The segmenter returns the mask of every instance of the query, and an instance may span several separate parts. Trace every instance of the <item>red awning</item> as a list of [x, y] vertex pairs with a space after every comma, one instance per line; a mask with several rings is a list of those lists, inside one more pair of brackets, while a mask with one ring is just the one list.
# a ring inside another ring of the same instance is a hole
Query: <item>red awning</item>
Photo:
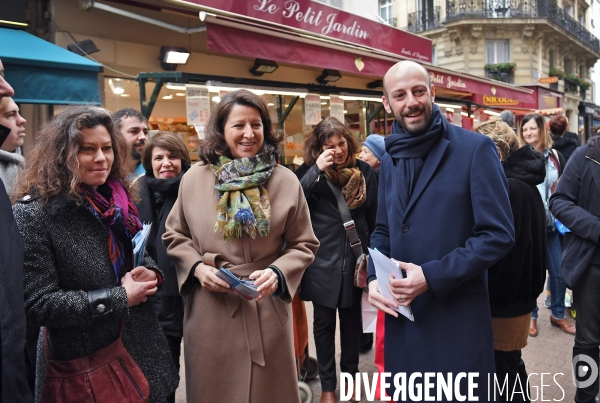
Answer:
[[[346, 72], [373, 77], [383, 77], [391, 66], [402, 59], [394, 59], [384, 55], [379, 55], [373, 52], [373, 56], [364, 55], [364, 50], [356, 51], [336, 42], [319, 42], [315, 39], [302, 36], [294, 37], [278, 32], [272, 35], [255, 27], [236, 28], [229, 22], [227, 26], [214, 23], [207, 23], [207, 47], [209, 51], [253, 58], [261, 58], [303, 66], [334, 69]], [[474, 101], [486, 105], [501, 106], [493, 103], [504, 102], [515, 107], [536, 108], [537, 104], [530, 90], [486, 79], [426, 65], [434, 86], [462, 92], [474, 94]], [[359, 57], [362, 63], [356, 62]]]

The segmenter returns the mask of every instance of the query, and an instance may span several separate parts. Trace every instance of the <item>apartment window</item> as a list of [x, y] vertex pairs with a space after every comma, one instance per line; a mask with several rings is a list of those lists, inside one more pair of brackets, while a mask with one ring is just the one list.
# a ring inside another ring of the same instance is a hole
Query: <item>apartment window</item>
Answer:
[[437, 60], [436, 45], [432, 46], [432, 65], [437, 65]]
[[392, 0], [379, 0], [379, 6], [380, 16], [383, 20], [388, 21], [392, 18]]
[[509, 40], [487, 40], [486, 43], [486, 63], [490, 64], [501, 63], [505, 63], [510, 62], [510, 44]]
[[572, 60], [564, 58], [564, 70], [566, 74], [573, 74], [574, 72], [573, 64]]
[[343, 10], [344, 8], [344, 0], [313, 0], [333, 7], [338, 8]]
[[554, 50], [550, 50], [549, 53], [549, 68], [551, 69], [555, 67], [555, 52]]
[[579, 75], [581, 79], [585, 79], [586, 77], [585, 71], [585, 67], [582, 63], [579, 67]]

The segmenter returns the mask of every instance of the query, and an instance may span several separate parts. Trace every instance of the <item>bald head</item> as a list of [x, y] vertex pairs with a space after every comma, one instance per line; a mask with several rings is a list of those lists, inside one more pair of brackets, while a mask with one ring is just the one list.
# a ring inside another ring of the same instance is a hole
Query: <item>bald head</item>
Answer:
[[426, 69], [419, 64], [411, 61], [402, 61], [391, 67], [384, 77], [384, 96], [382, 100], [385, 110], [393, 115], [400, 126], [406, 133], [421, 134], [427, 130], [433, 120], [433, 102], [435, 95], [435, 89], [431, 84], [429, 75]]
[[423, 66], [413, 61], [406, 60], [397, 63], [390, 68], [385, 75], [383, 79], [383, 83], [384, 95], [387, 97], [389, 93], [388, 89], [388, 85], [393, 85], [393, 83], [399, 80], [403, 80], [406, 76], [415, 74], [422, 73], [423, 79], [427, 81], [427, 86], [431, 87], [431, 83], [429, 73]]

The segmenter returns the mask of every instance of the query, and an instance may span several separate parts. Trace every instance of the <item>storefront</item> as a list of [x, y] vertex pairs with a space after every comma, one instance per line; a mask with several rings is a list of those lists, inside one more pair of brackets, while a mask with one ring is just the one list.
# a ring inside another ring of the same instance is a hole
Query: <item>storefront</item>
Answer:
[[584, 143], [592, 137], [600, 134], [600, 106], [591, 103], [581, 102], [579, 105], [579, 115], [578, 134], [582, 143]]
[[[224, 92], [237, 88], [248, 88], [265, 96], [278, 116], [279, 128], [286, 134], [286, 164], [302, 156], [302, 145], [315, 120], [307, 118], [307, 109], [313, 117], [339, 113], [361, 139], [372, 133], [388, 134], [392, 120], [383, 110], [381, 102], [383, 74], [397, 61], [409, 58], [423, 63], [432, 73], [432, 83], [437, 87], [436, 98], [453, 124], [469, 126], [487, 117], [484, 111], [494, 113], [493, 106], [478, 105], [475, 96], [490, 96], [532, 105], [532, 91], [506, 84], [430, 66], [432, 51], [430, 40], [309, 0], [260, 0], [245, 2], [210, 0], [179, 1], [158, 6], [139, 2], [113, 7], [96, 2], [88, 11], [77, 10], [68, 0], [56, 0], [57, 18], [62, 29], [71, 31], [77, 40], [92, 39], [101, 51], [93, 56], [105, 65], [105, 106], [112, 111], [127, 106], [142, 109], [149, 114], [152, 128], [179, 132], [190, 149], [197, 147], [196, 130], [187, 113], [189, 84], [204, 86], [203, 106], [213, 106]], [[140, 72], [161, 72], [163, 67], [158, 59], [161, 47], [176, 47], [190, 53], [187, 64], [176, 66], [182, 76], [143, 76]], [[58, 33], [56, 42], [65, 47], [72, 39]], [[320, 104], [320, 115], [314, 108]], [[130, 27], [125, 35], [124, 25]]]

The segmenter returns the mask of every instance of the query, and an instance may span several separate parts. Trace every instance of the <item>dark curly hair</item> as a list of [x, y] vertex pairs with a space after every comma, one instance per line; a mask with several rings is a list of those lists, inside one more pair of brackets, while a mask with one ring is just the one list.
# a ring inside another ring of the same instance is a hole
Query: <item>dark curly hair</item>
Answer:
[[262, 152], [268, 157], [274, 157], [278, 160], [280, 153], [279, 145], [284, 137], [276, 132], [266, 101], [261, 97], [247, 90], [242, 89], [227, 93], [212, 111], [206, 129], [206, 139], [199, 148], [198, 153], [200, 160], [207, 164], [217, 164], [220, 156], [226, 156], [233, 159], [229, 148], [225, 141], [224, 132], [225, 125], [234, 106], [239, 105], [250, 107], [256, 109], [260, 114], [263, 126], [264, 139]]
[[330, 116], [324, 118], [314, 129], [312, 133], [305, 142], [304, 147], [304, 162], [309, 166], [314, 165], [323, 151], [323, 147], [332, 135], [337, 134], [345, 138], [347, 142], [348, 150], [348, 161], [347, 166], [354, 166], [356, 155], [360, 148], [360, 144], [358, 140], [353, 134], [348, 126], [341, 122], [335, 117]]
[[115, 126], [110, 112], [103, 108], [90, 105], [77, 105], [69, 107], [44, 125], [36, 137], [34, 145], [27, 158], [27, 165], [25, 169], [19, 176], [17, 186], [13, 195], [13, 200], [17, 200], [26, 195], [31, 194], [38, 198], [43, 203], [47, 202], [49, 198], [61, 192], [65, 192], [79, 203], [83, 202], [83, 198], [77, 188], [82, 180], [77, 157], [83, 137], [81, 130], [85, 128], [93, 128], [100, 125], [105, 127], [110, 135], [114, 154], [114, 159], [109, 176], [122, 181], [126, 187], [129, 187], [127, 164], [128, 155], [126, 141]]

